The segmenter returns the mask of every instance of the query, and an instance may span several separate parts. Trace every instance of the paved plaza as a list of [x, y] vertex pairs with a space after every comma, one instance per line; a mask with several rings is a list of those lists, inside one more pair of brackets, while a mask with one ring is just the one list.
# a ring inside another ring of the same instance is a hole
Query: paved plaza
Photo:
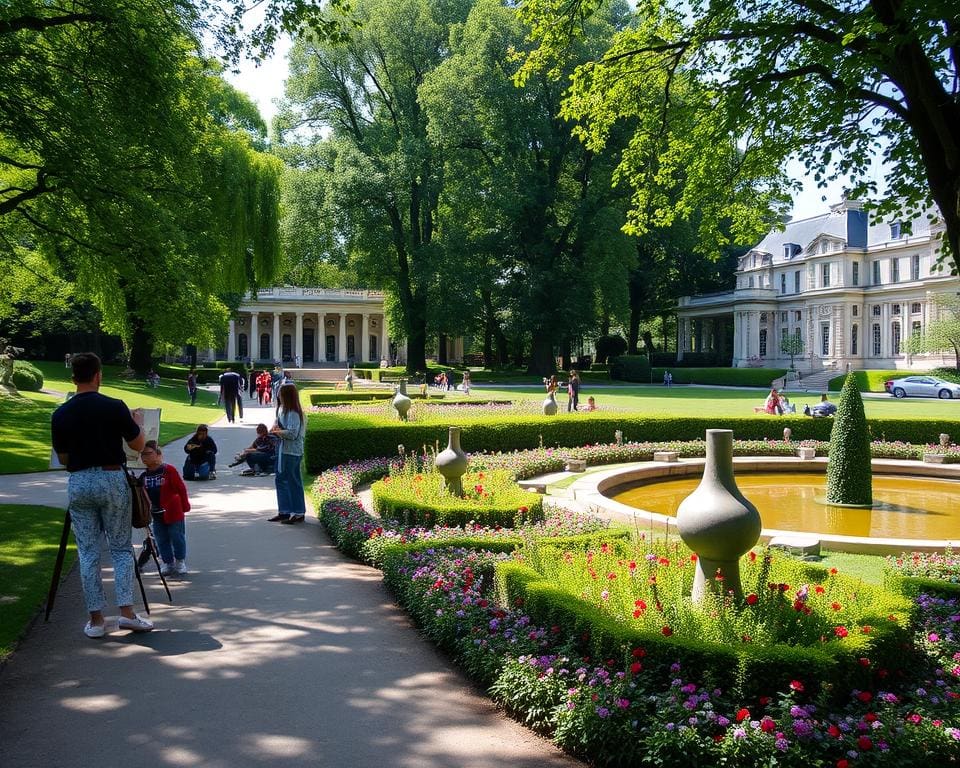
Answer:
[[[272, 408], [247, 408], [244, 423], [211, 425], [220, 450], [217, 481], [188, 484], [193, 510], [187, 515], [189, 577], [171, 581], [174, 603], [168, 605], [155, 571], [145, 577], [156, 631], [141, 635], [116, 631], [116, 614], [107, 617], [115, 629], [99, 642], [83, 637], [85, 615], [76, 568], [64, 579], [49, 624], [39, 619], [0, 673], [0, 739], [3, 768], [88, 768], [92, 766], [186, 766], [208, 768], [315, 766], [466, 768], [582, 765], [501, 713], [421, 636], [382, 584], [380, 571], [343, 558], [311, 515], [304, 526], [286, 526], [266, 522], [276, 509], [272, 477], [244, 478], [226, 465], [235, 453], [252, 442], [257, 421], [272, 422]], [[0, 503], [66, 504], [65, 472], [0, 477]], [[180, 468], [185, 438], [165, 447], [165, 459]]]

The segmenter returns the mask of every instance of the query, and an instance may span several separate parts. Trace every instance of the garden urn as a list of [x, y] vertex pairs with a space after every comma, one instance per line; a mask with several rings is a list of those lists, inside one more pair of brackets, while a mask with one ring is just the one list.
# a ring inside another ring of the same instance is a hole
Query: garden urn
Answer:
[[940, 446], [945, 448], [949, 447], [951, 443], [951, 439], [949, 433], [939, 433], [939, 442]]
[[706, 460], [702, 479], [695, 491], [681, 502], [676, 517], [678, 530], [682, 539], [697, 555], [697, 559], [692, 596], [694, 603], [702, 602], [708, 590], [721, 594], [732, 592], [737, 599], [742, 598], [738, 559], [757, 543], [761, 530], [761, 519], [756, 507], [738, 490], [733, 473], [733, 430], [711, 429], [706, 431]]
[[406, 395], [401, 386], [397, 388], [396, 393], [391, 404], [398, 414], [401, 421], [407, 421], [407, 415], [412, 403], [411, 399]]
[[792, 431], [790, 427], [785, 427], [783, 431], [783, 437], [785, 442], [790, 442], [792, 434]]
[[555, 396], [555, 392], [551, 391], [543, 402], [542, 407], [543, 414], [546, 416], [551, 416], [556, 415], [559, 409]]
[[445, 450], [438, 454], [435, 460], [435, 466], [437, 470], [444, 478], [448, 491], [453, 495], [462, 496], [462, 477], [467, 468], [468, 460], [460, 444], [460, 427], [450, 426], [449, 430], [448, 445]]

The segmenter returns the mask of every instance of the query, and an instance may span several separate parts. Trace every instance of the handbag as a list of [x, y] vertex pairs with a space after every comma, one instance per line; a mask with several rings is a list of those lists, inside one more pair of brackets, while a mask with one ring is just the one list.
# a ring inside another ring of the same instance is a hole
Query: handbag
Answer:
[[131, 491], [131, 518], [132, 528], [141, 529], [149, 527], [152, 520], [150, 500], [141, 478], [137, 478], [124, 464], [123, 470]]

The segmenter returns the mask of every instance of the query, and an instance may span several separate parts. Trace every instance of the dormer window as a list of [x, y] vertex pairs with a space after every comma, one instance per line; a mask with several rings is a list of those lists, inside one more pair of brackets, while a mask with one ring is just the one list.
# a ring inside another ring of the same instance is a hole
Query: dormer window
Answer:
[[783, 247], [783, 254], [785, 259], [790, 259], [799, 254], [802, 249], [800, 245], [793, 243], [785, 243]]
[[890, 223], [890, 240], [896, 240], [900, 239], [901, 235], [901, 222], [898, 221]]
[[829, 249], [829, 242], [825, 240], [823, 240], [820, 244], [820, 253], [827, 253]]

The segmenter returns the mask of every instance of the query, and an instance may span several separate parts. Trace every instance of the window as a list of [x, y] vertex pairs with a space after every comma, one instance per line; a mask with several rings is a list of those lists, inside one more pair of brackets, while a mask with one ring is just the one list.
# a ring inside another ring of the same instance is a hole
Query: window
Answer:
[[919, 337], [922, 332], [922, 328], [921, 321], [913, 321], [911, 327], [911, 335], [914, 337]]
[[821, 352], [822, 356], [829, 356], [830, 352], [830, 328], [829, 324], [825, 323], [821, 325]]
[[750, 288], [754, 288], [755, 282], [754, 276], [750, 276], [748, 279], [748, 287]]
[[800, 293], [800, 279], [801, 273], [799, 269], [794, 272], [794, 293]]
[[857, 286], [859, 285], [859, 262], [852, 262], [852, 285]]
[[881, 285], [881, 274], [880, 261], [875, 259], [872, 263], [872, 270], [873, 276], [872, 283], [875, 285]]
[[270, 333], [263, 333], [260, 335], [259, 348], [259, 352], [258, 359], [263, 360], [272, 360], [273, 358], [270, 347]]
[[873, 355], [878, 357], [881, 353], [881, 327], [879, 323], [874, 323], [872, 328], [873, 342]]
[[859, 313], [859, 309], [858, 305], [853, 305], [852, 308], [852, 315], [853, 317], [857, 317]]
[[872, 308], [872, 315], [875, 317], [879, 317], [881, 314], [881, 306], [879, 305], [873, 305]]
[[787, 323], [788, 321], [788, 314], [786, 311], [782, 311], [781, 314], [780, 318], [782, 323]]
[[759, 357], [765, 357], [767, 353], [767, 329], [760, 329], [759, 336]]
[[241, 359], [245, 359], [248, 355], [248, 338], [246, 333], [240, 333], [238, 339], [238, 355]]
[[802, 318], [802, 311], [800, 310], [796, 310], [795, 313], [795, 321], [797, 322], [801, 322]]
[[900, 355], [901, 339], [901, 324], [897, 322], [891, 324], [892, 344], [892, 355]]
[[827, 253], [829, 249], [829, 244], [826, 240], [822, 240], [820, 246], [820, 253]]
[[911, 304], [911, 314], [922, 314], [922, 307], [920, 302], [915, 302]]
[[898, 303], [894, 303], [892, 306], [892, 314], [898, 317], [901, 313], [901, 305]]
[[901, 235], [901, 224], [898, 220], [897, 222], [890, 222], [890, 240], [896, 240], [900, 239]]
[[781, 273], [780, 278], [780, 293], [783, 294], [787, 293], [786, 284], [786, 273]]
[[858, 355], [858, 331], [859, 327], [857, 324], [853, 324], [851, 331], [851, 355]]
[[890, 260], [890, 278], [891, 282], [899, 282], [900, 278], [899, 261], [898, 257]]
[[785, 259], [790, 259], [799, 254], [801, 250], [801, 246], [797, 244], [793, 243], [785, 243], [783, 247], [783, 254]]
[[911, 258], [911, 280], [920, 280], [920, 254], [914, 254]]
[[826, 288], [830, 286], [830, 263], [825, 263], [821, 265], [821, 279], [822, 287]]
[[283, 360], [293, 360], [292, 349], [292, 338], [290, 334], [283, 334], [281, 340], [281, 354]]
[[375, 361], [379, 359], [378, 348], [377, 346], [378, 342], [378, 337], [375, 335], [370, 335], [369, 340], [369, 361], [371, 362]]
[[798, 327], [794, 329], [794, 335], [796, 339], [800, 340], [801, 338], [801, 329]]

